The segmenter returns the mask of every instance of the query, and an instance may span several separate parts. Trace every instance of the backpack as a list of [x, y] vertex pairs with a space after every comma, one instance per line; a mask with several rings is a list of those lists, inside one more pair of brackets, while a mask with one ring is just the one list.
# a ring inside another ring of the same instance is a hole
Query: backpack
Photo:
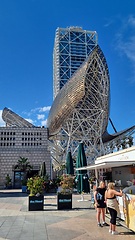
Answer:
[[102, 199], [103, 196], [99, 193], [97, 193], [96, 197], [97, 201], [99, 200], [103, 200]]

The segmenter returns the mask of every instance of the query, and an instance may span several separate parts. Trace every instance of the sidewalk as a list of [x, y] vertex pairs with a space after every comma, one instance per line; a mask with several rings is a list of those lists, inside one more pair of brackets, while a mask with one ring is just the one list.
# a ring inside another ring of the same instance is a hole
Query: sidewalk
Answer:
[[[57, 198], [56, 194], [48, 194], [44, 197], [45, 203], [44, 211], [28, 211], [28, 195], [24, 193], [21, 193], [21, 190], [0, 190], [0, 240], [52, 240], [98, 240], [119, 239], [126, 240], [135, 239], [135, 234], [122, 226], [117, 226], [117, 230], [121, 233], [115, 236], [110, 234], [108, 231], [109, 227], [105, 227], [101, 228], [97, 227], [96, 218], [96, 212], [94, 208], [90, 208], [90, 196], [85, 194], [84, 201], [79, 201], [82, 196], [73, 194], [73, 209], [69, 211], [65, 211], [57, 210]], [[106, 220], [109, 224], [109, 219], [107, 216]]]

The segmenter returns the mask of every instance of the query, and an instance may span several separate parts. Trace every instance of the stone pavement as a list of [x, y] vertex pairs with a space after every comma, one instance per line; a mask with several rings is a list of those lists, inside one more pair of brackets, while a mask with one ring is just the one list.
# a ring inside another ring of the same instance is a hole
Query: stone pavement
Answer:
[[[122, 225], [117, 226], [117, 230], [121, 233], [115, 236], [110, 234], [108, 231], [109, 227], [105, 227], [101, 228], [97, 227], [96, 220], [96, 212], [92, 205], [90, 207], [90, 195], [85, 195], [84, 201], [77, 201], [81, 199], [80, 195], [73, 194], [73, 209], [68, 211], [64, 210], [57, 210], [57, 198], [56, 194], [47, 194], [44, 196], [45, 202], [44, 211], [28, 211], [28, 195], [24, 193], [21, 193], [21, 190], [0, 190], [0, 240], [52, 240], [100, 240], [117, 239], [126, 240], [135, 239], [135, 233], [125, 228], [122, 221]], [[109, 224], [109, 217], [110, 216], [106, 215], [106, 220]]]

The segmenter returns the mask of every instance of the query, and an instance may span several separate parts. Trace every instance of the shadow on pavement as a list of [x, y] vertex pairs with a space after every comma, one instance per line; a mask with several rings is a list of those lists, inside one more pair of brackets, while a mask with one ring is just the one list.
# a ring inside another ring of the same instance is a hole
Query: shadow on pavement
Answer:
[[1, 192], [0, 190], [0, 196], [1, 198], [12, 197], [25, 197], [29, 195], [27, 193], [17, 192]]

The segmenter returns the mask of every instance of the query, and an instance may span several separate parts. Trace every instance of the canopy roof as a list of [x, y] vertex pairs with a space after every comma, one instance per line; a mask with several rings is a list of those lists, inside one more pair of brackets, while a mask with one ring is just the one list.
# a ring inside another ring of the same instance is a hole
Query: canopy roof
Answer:
[[135, 146], [133, 146], [133, 147], [119, 151], [114, 153], [108, 154], [104, 156], [100, 157], [96, 159], [95, 164], [87, 166], [80, 168], [76, 168], [76, 170], [90, 170], [95, 169], [108, 168], [119, 167], [131, 165], [135, 165]]

